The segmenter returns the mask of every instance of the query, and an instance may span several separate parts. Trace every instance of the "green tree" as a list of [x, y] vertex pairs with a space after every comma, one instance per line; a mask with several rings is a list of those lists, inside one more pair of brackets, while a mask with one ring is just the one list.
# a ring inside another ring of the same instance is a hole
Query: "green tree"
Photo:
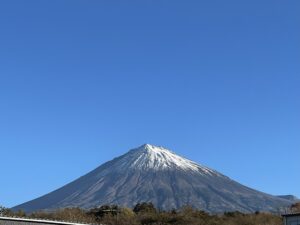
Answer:
[[2, 206], [0, 206], [0, 216], [11, 216], [12, 215], [12, 211], [9, 209]]
[[133, 210], [134, 212], [138, 214], [139, 213], [156, 213], [157, 211], [153, 204], [154, 203], [148, 202], [144, 202], [136, 204]]

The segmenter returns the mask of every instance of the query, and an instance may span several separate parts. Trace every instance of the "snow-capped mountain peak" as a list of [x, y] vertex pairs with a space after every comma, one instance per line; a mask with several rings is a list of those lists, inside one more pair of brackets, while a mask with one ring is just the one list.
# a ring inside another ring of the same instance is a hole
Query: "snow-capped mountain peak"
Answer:
[[294, 203], [288, 199], [272, 196], [252, 189], [242, 185], [232, 180], [224, 175], [180, 156], [165, 148], [146, 144], [131, 150], [125, 154], [105, 163], [89, 173], [70, 183], [50, 193], [36, 199], [14, 207], [13, 210], [17, 210], [22, 209], [28, 212], [44, 210], [53, 210], [68, 207], [80, 207], [88, 209], [107, 204], [113, 204], [132, 207], [139, 202], [151, 202], [157, 207], [163, 209], [178, 209], [185, 205], [189, 205], [193, 207], [212, 212], [237, 211], [245, 212], [264, 211], [277, 211], [281, 207], [286, 207]]
[[188, 171], [193, 171], [200, 172], [211, 175], [213, 174], [215, 175], [219, 174], [217, 172], [204, 166], [198, 164], [192, 161], [177, 155], [171, 151], [163, 147], [149, 144], [145, 144], [130, 151], [123, 156], [121, 165], [123, 167], [142, 170], [164, 170], [168, 169], [169, 170], [176, 169]]

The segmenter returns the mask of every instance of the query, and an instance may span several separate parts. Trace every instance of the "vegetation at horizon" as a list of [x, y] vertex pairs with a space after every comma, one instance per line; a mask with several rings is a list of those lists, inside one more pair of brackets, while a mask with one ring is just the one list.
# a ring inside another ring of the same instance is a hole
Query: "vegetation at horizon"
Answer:
[[[67, 208], [58, 210], [51, 212], [38, 212], [27, 214], [22, 211], [14, 212], [9, 209], [0, 206], [0, 215], [5, 216], [23, 217], [37, 219], [58, 220], [63, 221], [94, 224], [119, 225], [281, 225], [282, 223], [281, 215], [262, 212], [258, 212], [247, 214], [236, 211], [237, 212], [226, 212], [222, 214], [212, 214], [186, 206], [179, 210], [161, 211], [155, 208], [152, 203], [147, 203], [143, 202], [136, 205], [133, 209], [122, 207], [115, 205], [106, 205], [89, 210], [85, 210], [78, 208]], [[291, 206], [290, 212], [300, 212], [300, 202]]]

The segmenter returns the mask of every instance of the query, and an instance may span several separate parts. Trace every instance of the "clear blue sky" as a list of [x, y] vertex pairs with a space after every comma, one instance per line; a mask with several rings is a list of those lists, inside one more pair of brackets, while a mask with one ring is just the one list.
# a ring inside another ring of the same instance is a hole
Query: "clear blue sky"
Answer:
[[108, 160], [144, 143], [148, 143], [165, 146], [190, 159], [213, 168], [246, 185], [271, 194], [292, 194], [300, 196], [300, 40], [300, 0], [204, 1], [151, 0], [135, 1], [71, 1], [52, 0], [20, 1], [8, 0], [0, 2], [0, 169], [1, 173], [0, 204], [9, 207], [37, 197], [63, 185], [82, 175]]

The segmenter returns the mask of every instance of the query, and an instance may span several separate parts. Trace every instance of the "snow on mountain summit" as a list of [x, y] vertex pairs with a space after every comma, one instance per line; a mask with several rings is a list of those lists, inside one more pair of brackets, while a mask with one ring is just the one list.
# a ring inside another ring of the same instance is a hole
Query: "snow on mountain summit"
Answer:
[[43, 210], [54, 210], [69, 207], [80, 207], [85, 209], [89, 209], [108, 204], [112, 204], [124, 206], [132, 208], [139, 202], [151, 202], [158, 208], [169, 210], [181, 208], [186, 205], [210, 212], [238, 211], [242, 212], [271, 211], [277, 212], [280, 207], [287, 207], [294, 202], [288, 199], [277, 197], [260, 192], [245, 186], [216, 171], [177, 155], [166, 148], [145, 144], [101, 165], [92, 171], [64, 186], [52, 192], [31, 201], [24, 203], [13, 208], [16, 211], [21, 209], [27, 212], [31, 212]]
[[217, 172], [204, 166], [198, 164], [192, 161], [177, 155], [171, 151], [165, 148], [160, 146], [156, 146], [148, 144], [143, 145], [130, 151], [121, 158], [122, 163], [118, 164], [124, 168], [128, 168], [144, 170], [154, 170], [179, 169], [187, 171], [192, 171], [201, 172], [210, 175], [217, 175]]

